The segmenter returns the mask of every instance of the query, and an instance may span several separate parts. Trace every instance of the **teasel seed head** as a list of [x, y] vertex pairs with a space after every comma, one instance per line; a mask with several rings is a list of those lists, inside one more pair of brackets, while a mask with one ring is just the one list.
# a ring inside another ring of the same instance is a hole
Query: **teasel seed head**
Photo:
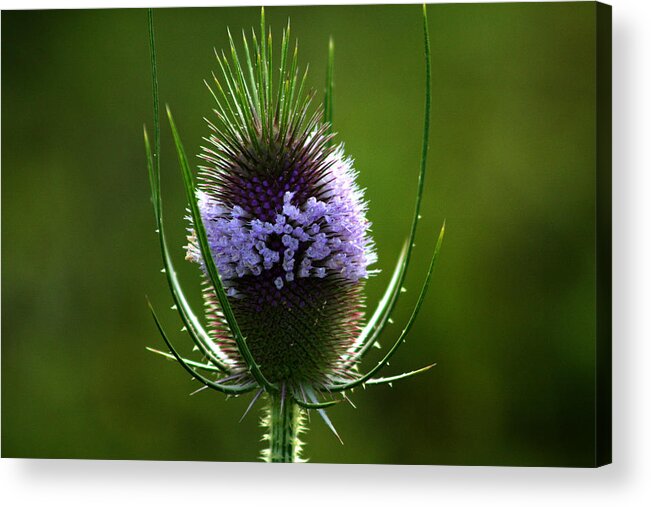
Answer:
[[[355, 181], [356, 177], [352, 159], [346, 156], [342, 145], [334, 145], [329, 125], [323, 119], [322, 107], [310, 108], [312, 96], [303, 92], [304, 84], [300, 84], [296, 50], [288, 57], [289, 24], [281, 45], [281, 69], [277, 79], [270, 77], [271, 37], [267, 38], [268, 48], [263, 48], [254, 40], [252, 56], [245, 37], [246, 60], [258, 62], [248, 69], [248, 82], [231, 38], [231, 60], [218, 54], [222, 74], [214, 86], [225, 93], [213, 93], [217, 102], [216, 121], [207, 121], [211, 132], [200, 157], [207, 163], [200, 168], [197, 198], [211, 253], [241, 330], [262, 372], [269, 381], [299, 388], [301, 384], [321, 386], [342, 368], [341, 359], [360, 333], [363, 314], [363, 282], [372, 272], [368, 269], [376, 260], [375, 246], [370, 234], [370, 223], [366, 218], [367, 204]], [[204, 294], [213, 337], [233, 362], [245, 367], [229, 329], [225, 324], [214, 290], [207, 284]], [[186, 258], [205, 267], [191, 224]]]

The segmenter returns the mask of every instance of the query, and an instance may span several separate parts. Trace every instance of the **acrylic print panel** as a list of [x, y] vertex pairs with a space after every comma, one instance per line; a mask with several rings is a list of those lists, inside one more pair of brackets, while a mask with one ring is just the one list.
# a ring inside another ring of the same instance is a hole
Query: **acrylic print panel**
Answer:
[[[146, 124], [151, 150], [156, 151], [147, 10], [12, 11], [2, 13], [2, 232], [3, 236], [2, 375], [2, 451], [4, 457], [114, 459], [254, 461], [267, 449], [267, 458], [332, 463], [485, 465], [593, 467], [610, 462], [610, 7], [592, 3], [439, 4], [427, 6], [430, 53], [426, 52], [421, 5], [272, 7], [265, 10], [265, 32], [273, 32], [273, 49], [260, 37], [260, 8], [158, 9], [154, 10], [161, 141], [159, 184], [155, 159], [148, 173], [141, 125]], [[429, 149], [415, 241], [409, 241], [422, 158], [428, 59], [431, 63]], [[395, 309], [372, 321], [404, 247], [413, 243], [404, 280], [398, 270]], [[188, 306], [170, 291], [159, 246], [161, 225]], [[164, 104], [169, 105], [189, 162], [183, 174]], [[303, 121], [300, 82], [309, 63], [303, 92], [315, 90]], [[437, 242], [440, 248], [428, 291], [420, 295]], [[389, 383], [374, 381], [433, 365], [429, 370]], [[301, 453], [296, 447], [297, 414], [304, 415]], [[284, 60], [281, 34], [291, 18], [291, 31]], [[229, 27], [240, 59], [240, 68], [230, 58]], [[365, 347], [376, 328], [382, 328], [377, 347]], [[226, 79], [212, 48], [226, 55]], [[251, 62], [246, 60], [242, 29], [247, 37]], [[298, 41], [297, 71], [293, 66], [294, 41]], [[158, 221], [160, 189], [165, 220]], [[157, 312], [153, 321], [145, 296]], [[174, 354], [192, 361], [179, 365]], [[398, 338], [409, 327], [405, 344]], [[280, 93], [277, 77], [284, 67]]]

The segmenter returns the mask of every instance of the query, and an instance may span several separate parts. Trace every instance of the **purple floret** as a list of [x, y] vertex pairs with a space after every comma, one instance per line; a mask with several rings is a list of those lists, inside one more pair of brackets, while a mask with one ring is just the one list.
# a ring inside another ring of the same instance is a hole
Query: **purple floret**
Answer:
[[[355, 174], [350, 158], [345, 158], [341, 146], [328, 154], [328, 170], [323, 179], [324, 183], [300, 204], [295, 197], [297, 189], [286, 189], [282, 195], [282, 205], [277, 205], [277, 197], [261, 203], [263, 208], [274, 201], [275, 213], [266, 213], [262, 219], [244, 210], [252, 208], [248, 202], [232, 206], [223, 205], [214, 197], [205, 192], [198, 191], [199, 207], [206, 231], [211, 252], [224, 284], [229, 290], [229, 295], [236, 296], [238, 290], [233, 290], [237, 280], [249, 276], [258, 276], [267, 271], [274, 271], [274, 286], [280, 291], [299, 278], [314, 278], [337, 277], [353, 283], [369, 276], [368, 266], [376, 261], [373, 241], [369, 234], [370, 223], [365, 219], [366, 205], [362, 193], [354, 182]], [[193, 240], [187, 248], [189, 259], [203, 265], [203, 259]]]

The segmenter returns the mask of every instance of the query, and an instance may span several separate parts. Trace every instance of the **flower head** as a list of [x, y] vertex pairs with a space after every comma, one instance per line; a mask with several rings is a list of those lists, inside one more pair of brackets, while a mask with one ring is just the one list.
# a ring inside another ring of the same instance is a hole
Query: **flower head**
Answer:
[[[232, 61], [219, 57], [223, 75], [215, 84], [219, 90], [232, 90], [232, 94], [215, 95], [217, 102], [217, 121], [209, 123], [211, 134], [201, 156], [206, 163], [200, 170], [199, 208], [211, 254], [242, 331], [264, 374], [273, 382], [285, 382], [297, 388], [303, 382], [324, 385], [328, 375], [336, 373], [344, 353], [353, 344], [361, 329], [363, 281], [369, 276], [369, 267], [376, 259], [363, 193], [356, 185], [352, 159], [346, 157], [342, 145], [334, 146], [320, 107], [310, 115], [309, 102], [299, 88], [296, 54], [282, 66], [277, 83], [294, 83], [275, 91], [274, 80], [263, 71], [250, 82], [236, 69], [241, 69], [233, 44]], [[228, 352], [231, 360], [244, 366], [228, 329], [224, 324], [214, 292], [208, 287], [205, 293], [214, 338]], [[186, 258], [206, 267], [191, 224]], [[253, 58], [263, 64], [268, 55], [256, 44]], [[288, 30], [283, 36], [283, 49], [288, 47]]]

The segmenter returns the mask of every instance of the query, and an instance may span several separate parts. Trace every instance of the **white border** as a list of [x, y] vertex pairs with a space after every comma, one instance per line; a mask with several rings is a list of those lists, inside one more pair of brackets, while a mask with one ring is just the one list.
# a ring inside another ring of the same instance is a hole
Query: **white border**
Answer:
[[[651, 98], [651, 33], [649, 0], [613, 0], [613, 148], [613, 216], [614, 464], [598, 470], [471, 467], [357, 466], [344, 465], [268, 466], [260, 464], [94, 461], [1, 460], [0, 465], [0, 499], [8, 506], [45, 505], [49, 507], [154, 505], [158, 507], [186, 505], [294, 505], [300, 502], [315, 505], [412, 505], [423, 502], [436, 506], [598, 506], [626, 506], [651, 505], [651, 351], [651, 327], [648, 322], [651, 308], [651, 142]], [[0, 1], [1, 9], [180, 6], [179, 0], [131, 3], [123, 1]], [[192, 5], [258, 5], [262, 2], [228, 2], [192, 1]], [[265, 5], [319, 3], [339, 4], [347, 2], [301, 2], [286, 1], [263, 1]], [[356, 3], [404, 3], [360, 1]]]

